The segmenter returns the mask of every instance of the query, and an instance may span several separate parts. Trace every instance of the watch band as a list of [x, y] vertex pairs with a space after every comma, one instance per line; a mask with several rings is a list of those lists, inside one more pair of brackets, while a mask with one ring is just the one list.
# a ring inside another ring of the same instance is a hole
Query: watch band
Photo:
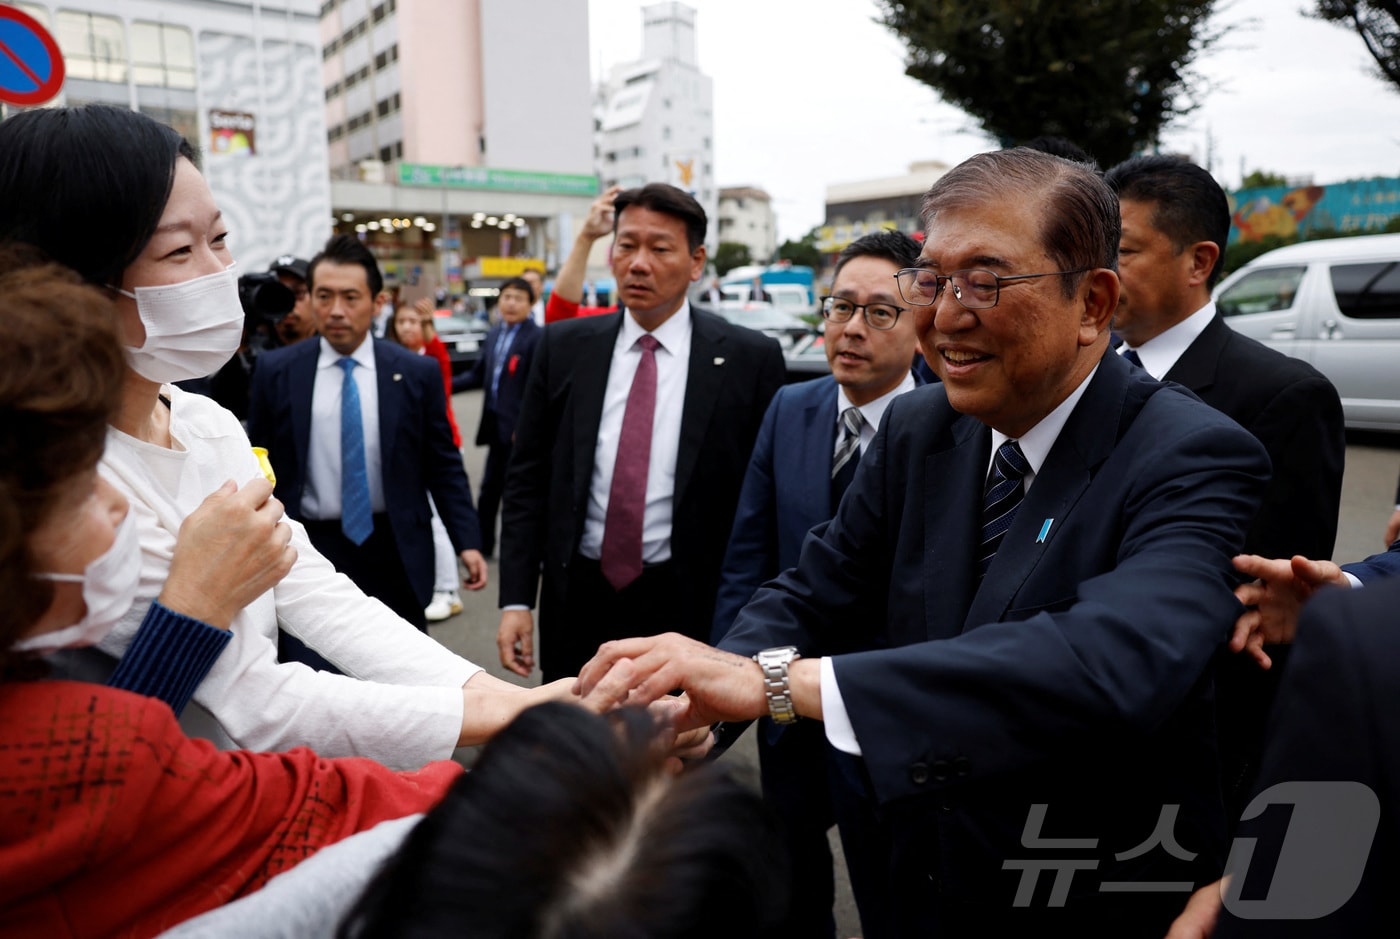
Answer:
[[792, 701], [789, 677], [789, 664], [800, 657], [795, 646], [785, 646], [763, 650], [752, 656], [763, 671], [765, 692], [771, 717], [778, 724], [790, 724], [799, 719]]

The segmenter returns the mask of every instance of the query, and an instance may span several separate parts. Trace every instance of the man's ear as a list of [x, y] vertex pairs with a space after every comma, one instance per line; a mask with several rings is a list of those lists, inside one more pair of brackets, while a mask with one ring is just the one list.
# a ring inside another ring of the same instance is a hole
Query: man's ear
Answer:
[[704, 244], [698, 246], [691, 256], [692, 264], [692, 270], [690, 278], [691, 282], [698, 282], [703, 276], [706, 264], [707, 254]]
[[1203, 241], [1196, 243], [1189, 248], [1191, 259], [1189, 286], [1199, 286], [1207, 283], [1211, 274], [1220, 255], [1220, 246], [1212, 241]]
[[1106, 268], [1095, 268], [1085, 275], [1084, 295], [1080, 326], [1080, 344], [1084, 346], [1092, 345], [1109, 328], [1113, 315], [1117, 308], [1120, 292], [1120, 282], [1116, 273]]

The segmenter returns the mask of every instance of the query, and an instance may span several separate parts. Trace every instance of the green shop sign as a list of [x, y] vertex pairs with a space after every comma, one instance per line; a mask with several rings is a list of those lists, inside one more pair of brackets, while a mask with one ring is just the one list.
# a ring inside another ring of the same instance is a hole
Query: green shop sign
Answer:
[[398, 181], [400, 185], [523, 193], [592, 196], [599, 193], [597, 178], [592, 175], [545, 173], [475, 167], [460, 167], [406, 163], [398, 163]]

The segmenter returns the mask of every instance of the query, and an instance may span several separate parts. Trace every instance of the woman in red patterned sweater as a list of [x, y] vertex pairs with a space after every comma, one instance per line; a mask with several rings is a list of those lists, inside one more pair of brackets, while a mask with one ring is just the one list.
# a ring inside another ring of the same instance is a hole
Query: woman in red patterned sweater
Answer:
[[0, 936], [149, 936], [259, 888], [271, 877], [335, 841], [389, 819], [424, 811], [438, 801], [461, 770], [454, 762], [434, 762], [415, 772], [395, 772], [364, 758], [321, 759], [305, 747], [277, 754], [217, 750], [208, 741], [186, 738], [165, 702], [96, 684], [38, 680], [42, 666], [32, 650], [97, 641], [130, 603], [133, 585], [111, 575], [122, 570], [125, 499], [95, 473], [108, 423], [121, 399], [124, 364], [110, 299], [57, 266], [34, 266], [6, 256], [0, 267], [0, 561], [0, 741]]

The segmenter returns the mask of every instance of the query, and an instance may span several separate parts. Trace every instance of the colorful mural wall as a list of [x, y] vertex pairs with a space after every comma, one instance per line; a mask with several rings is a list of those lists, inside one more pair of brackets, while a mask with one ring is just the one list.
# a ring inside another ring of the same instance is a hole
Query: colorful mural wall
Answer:
[[1269, 235], [1306, 240], [1314, 230], [1334, 230], [1359, 234], [1383, 229], [1392, 218], [1400, 215], [1400, 178], [1374, 178], [1319, 186], [1290, 187], [1286, 186], [1247, 189], [1228, 194], [1233, 223], [1228, 243], [1261, 241]]

